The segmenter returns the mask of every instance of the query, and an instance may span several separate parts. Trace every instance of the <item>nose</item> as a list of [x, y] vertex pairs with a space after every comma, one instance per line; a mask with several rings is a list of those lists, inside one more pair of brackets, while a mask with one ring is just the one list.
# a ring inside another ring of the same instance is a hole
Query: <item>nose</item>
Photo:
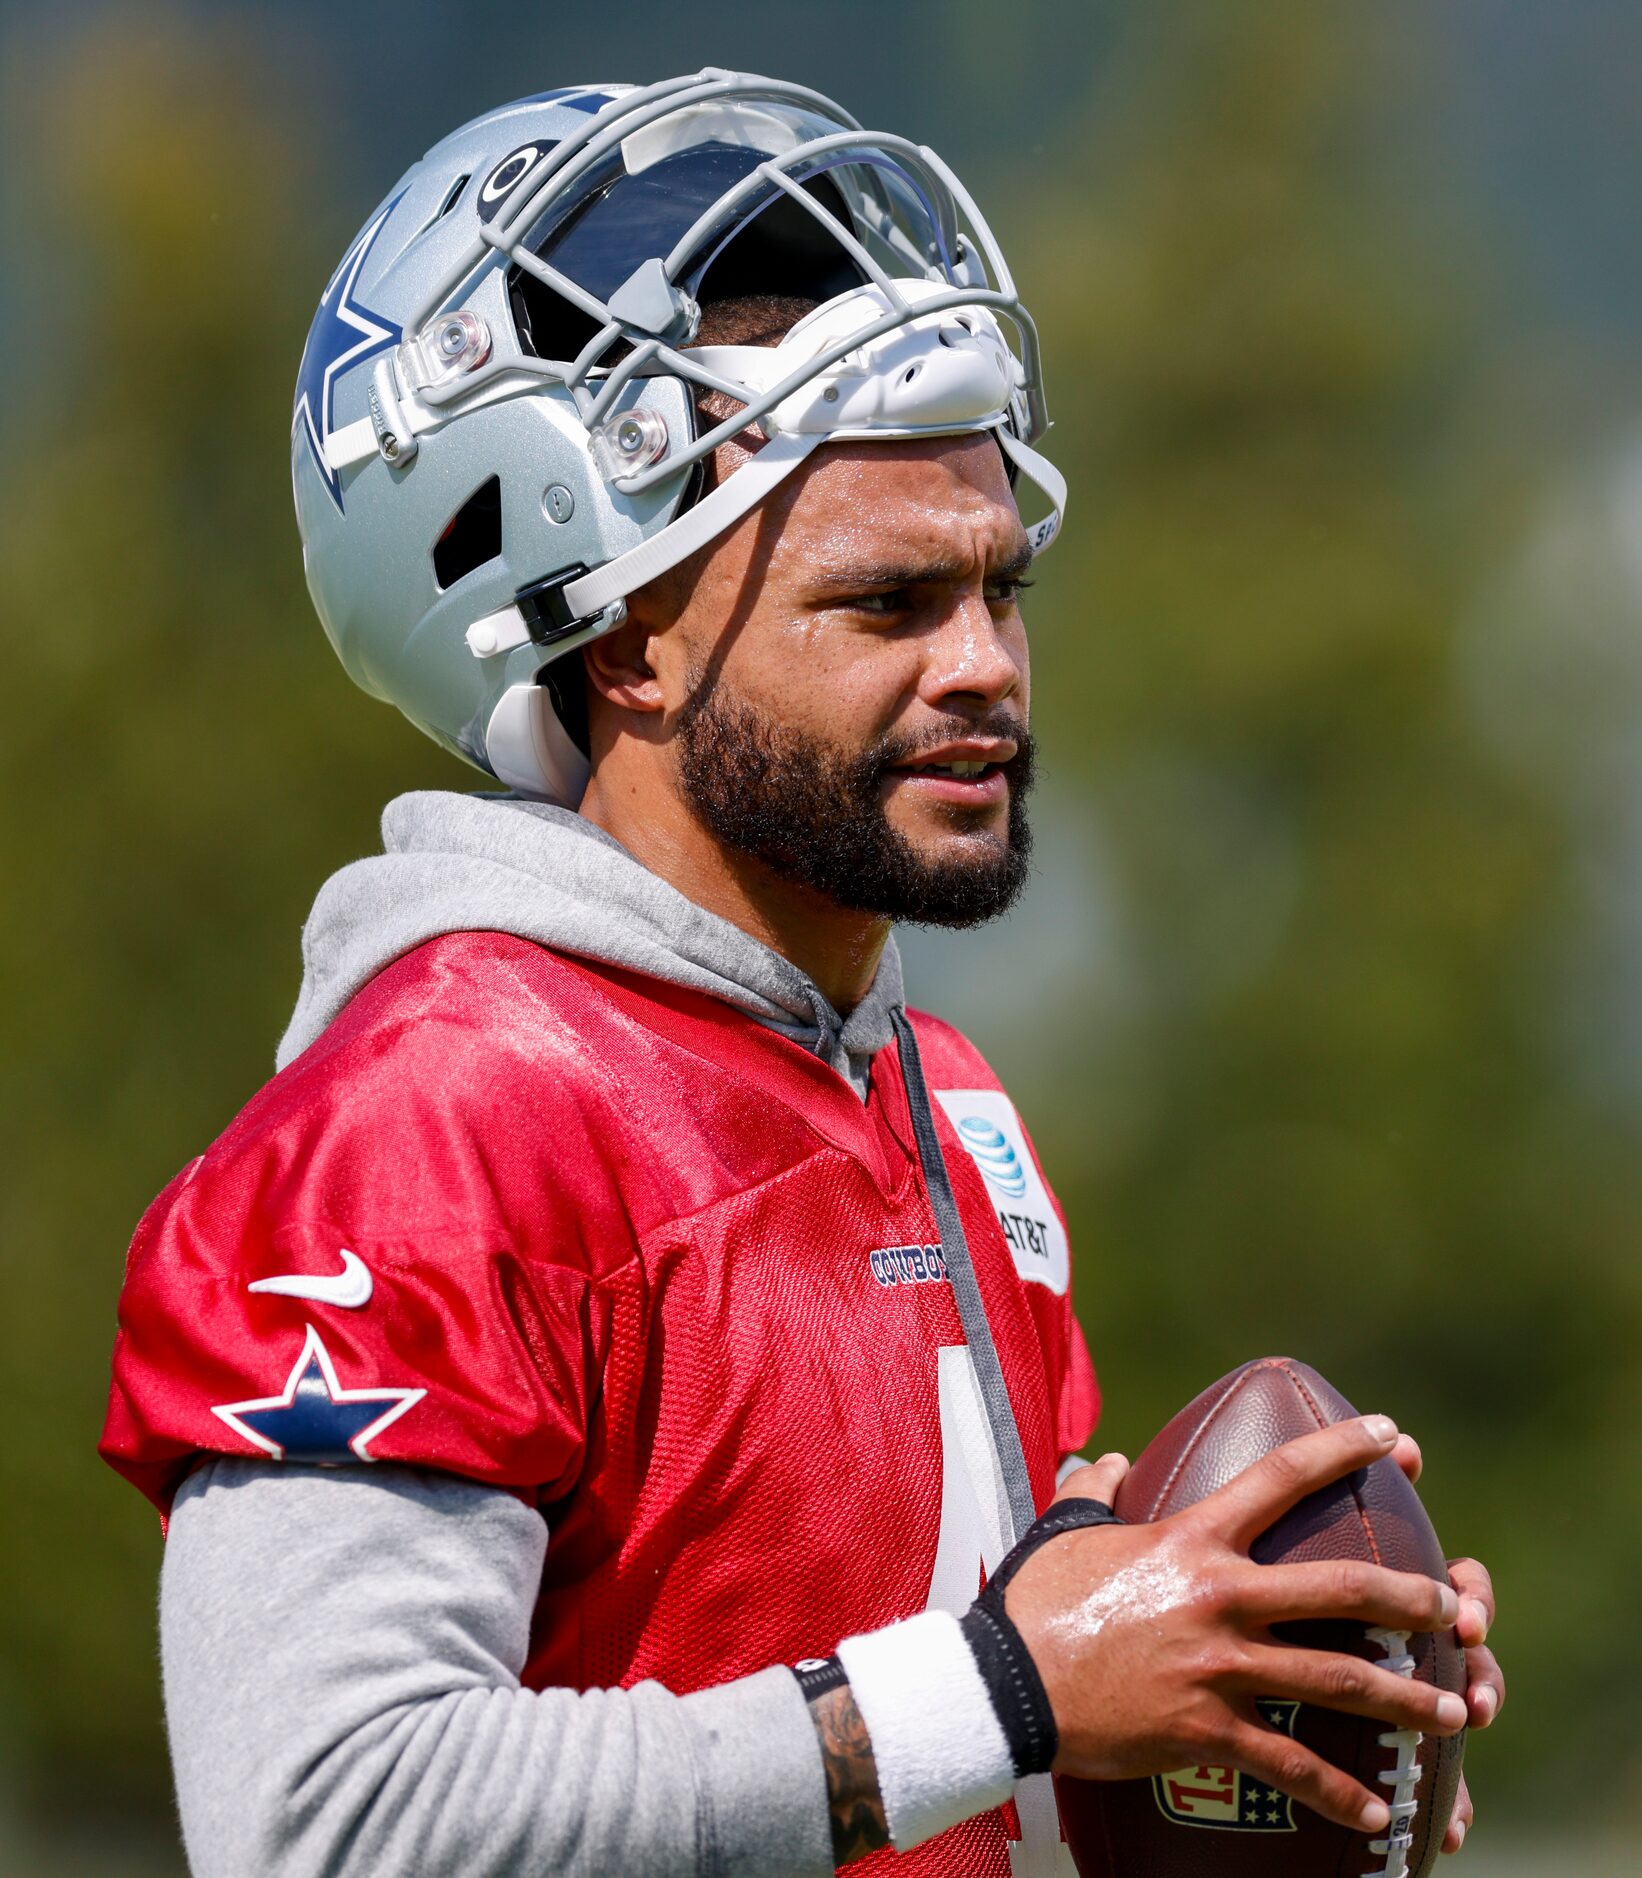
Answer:
[[955, 595], [937, 630], [930, 635], [919, 687], [920, 701], [943, 710], [989, 710], [1014, 695], [1024, 706], [1027, 676], [1025, 639], [1017, 613], [999, 621], [979, 585]]

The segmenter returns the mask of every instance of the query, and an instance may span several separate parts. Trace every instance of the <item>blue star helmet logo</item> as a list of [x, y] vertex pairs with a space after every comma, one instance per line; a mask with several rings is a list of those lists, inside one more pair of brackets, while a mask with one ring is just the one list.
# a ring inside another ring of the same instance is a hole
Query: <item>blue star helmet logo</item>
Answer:
[[401, 198], [396, 196], [354, 241], [326, 288], [307, 338], [300, 367], [293, 416], [293, 430], [302, 425], [317, 469], [340, 513], [344, 509], [340, 478], [329, 462], [326, 447], [333, 430], [333, 404], [335, 381], [343, 372], [400, 342], [401, 328], [354, 298], [355, 284], [376, 237]]
[[211, 1412], [251, 1444], [274, 1459], [328, 1465], [374, 1460], [368, 1445], [427, 1394], [424, 1388], [342, 1389], [333, 1362], [315, 1327], [309, 1324], [303, 1348], [280, 1394], [212, 1407]]

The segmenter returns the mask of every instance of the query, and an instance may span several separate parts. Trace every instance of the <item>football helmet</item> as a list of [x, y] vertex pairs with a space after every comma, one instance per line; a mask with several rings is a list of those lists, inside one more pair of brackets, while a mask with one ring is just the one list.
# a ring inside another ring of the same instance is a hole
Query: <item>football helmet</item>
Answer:
[[[519, 792], [575, 806], [589, 774], [572, 696], [555, 664], [622, 621], [627, 595], [722, 533], [825, 441], [994, 431], [1012, 469], [1042, 490], [1050, 510], [1031, 530], [1035, 549], [1049, 544], [1064, 504], [1064, 481], [1032, 446], [1047, 426], [1036, 334], [996, 242], [963, 186], [933, 152], [900, 136], [867, 131], [822, 94], [777, 80], [710, 69], [648, 86], [585, 86], [540, 93], [487, 113], [445, 138], [403, 176], [350, 245], [324, 293], [303, 354], [292, 426], [293, 484], [308, 584], [323, 626], [350, 675], [442, 744]], [[820, 303], [774, 347], [692, 346], [703, 302], [750, 294], [800, 296]], [[704, 458], [755, 419], [769, 441], [708, 494], [700, 494]], [[710, 389], [746, 407], [720, 424], [698, 418], [697, 395]]]

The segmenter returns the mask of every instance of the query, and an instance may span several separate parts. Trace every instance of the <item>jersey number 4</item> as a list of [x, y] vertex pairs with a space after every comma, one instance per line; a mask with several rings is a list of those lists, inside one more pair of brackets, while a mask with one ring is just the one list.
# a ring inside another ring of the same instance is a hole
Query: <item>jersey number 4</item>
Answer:
[[[985, 1573], [993, 1572], [1007, 1549], [1007, 1498], [970, 1349], [963, 1344], [938, 1351], [938, 1391], [942, 1441], [941, 1522], [926, 1607], [962, 1616], [977, 1595]], [[1014, 1797], [1022, 1835], [1008, 1844], [1012, 1878], [1075, 1878], [1075, 1868], [1061, 1835], [1050, 1775], [1036, 1775], [1017, 1783]]]

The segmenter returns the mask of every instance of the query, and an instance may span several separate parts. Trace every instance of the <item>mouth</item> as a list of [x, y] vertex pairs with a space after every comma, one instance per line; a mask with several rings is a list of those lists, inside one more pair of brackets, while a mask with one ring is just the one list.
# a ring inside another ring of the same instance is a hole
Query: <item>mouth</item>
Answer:
[[984, 761], [955, 761], [947, 763], [929, 763], [909, 769], [909, 774], [944, 776], [968, 779], [981, 775], [998, 766]]
[[1008, 740], [987, 741], [983, 744], [951, 746], [923, 754], [917, 761], [897, 765], [888, 772], [894, 788], [912, 790], [920, 798], [963, 807], [982, 808], [1008, 799], [1009, 787], [1006, 766], [1016, 753], [1016, 745]]

